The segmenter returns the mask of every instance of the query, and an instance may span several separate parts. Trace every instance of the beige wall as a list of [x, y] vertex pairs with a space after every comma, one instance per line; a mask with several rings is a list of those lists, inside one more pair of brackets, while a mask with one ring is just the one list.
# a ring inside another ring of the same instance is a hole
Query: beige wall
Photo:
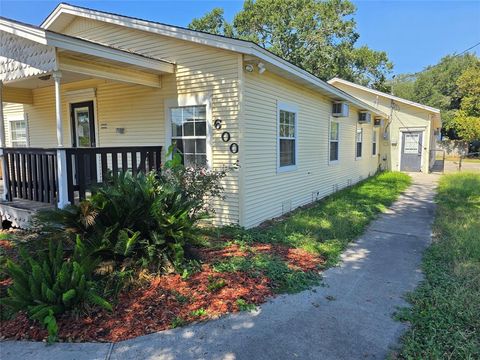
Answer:
[[[230, 131], [232, 141], [238, 142], [238, 119], [239, 75], [242, 59], [239, 54], [144, 32], [84, 19], [78, 19], [65, 29], [64, 33], [127, 50], [176, 63], [176, 74], [162, 76], [162, 88], [160, 89], [96, 79], [62, 85], [62, 103], [65, 146], [71, 146], [71, 135], [69, 111], [69, 102], [77, 102], [91, 99], [95, 101], [98, 146], [161, 145], [166, 148], [168, 140], [166, 120], [167, 113], [165, 104], [176, 104], [180, 101], [190, 101], [194, 99], [209, 102], [211, 110], [210, 119], [221, 119], [223, 123], [222, 131]], [[30, 134], [30, 146], [56, 147], [54, 91], [53, 86], [33, 90], [33, 105], [23, 105], [28, 116]], [[238, 170], [233, 170], [225, 180], [225, 199], [217, 202], [216, 223], [238, 223], [239, 213]], [[222, 142], [220, 131], [211, 131], [212, 156], [211, 163], [214, 168], [236, 164], [239, 155], [229, 153], [228, 144]], [[125, 134], [118, 134], [115, 128], [125, 128]]]
[[[350, 118], [339, 118], [340, 128], [340, 158], [338, 164], [329, 164], [329, 125], [331, 110], [331, 100], [268, 72], [261, 75], [257, 73], [245, 73], [244, 124], [244, 156], [243, 169], [245, 178], [243, 192], [244, 225], [248, 227], [254, 226], [267, 219], [279, 216], [283, 213], [332, 193], [337, 189], [354, 183], [375, 173], [378, 166], [378, 156], [372, 156], [372, 141], [373, 125], [357, 125], [358, 117], [357, 109], [350, 107]], [[288, 103], [298, 108], [298, 146], [297, 169], [289, 172], [277, 172], [277, 102]], [[364, 127], [363, 154], [361, 159], [355, 160], [355, 138], [357, 126]]]
[[386, 140], [381, 140], [382, 148], [383, 153], [387, 155], [387, 160], [382, 163], [386, 168], [399, 171], [400, 169], [400, 157], [402, 130], [420, 130], [424, 132], [423, 137], [422, 168], [422, 172], [429, 172], [430, 149], [435, 149], [435, 139], [433, 131], [433, 124], [430, 119], [433, 113], [410, 105], [398, 102], [393, 102], [393, 107], [390, 99], [341, 83], [335, 83], [334, 85], [372, 106], [377, 108], [386, 114], [391, 116], [391, 122], [388, 128], [388, 135]]

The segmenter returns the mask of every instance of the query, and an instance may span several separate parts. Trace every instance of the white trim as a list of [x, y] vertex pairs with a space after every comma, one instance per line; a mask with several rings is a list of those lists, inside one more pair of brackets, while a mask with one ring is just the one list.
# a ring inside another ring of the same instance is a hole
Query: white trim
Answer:
[[[355, 160], [361, 160], [364, 154], [363, 148], [364, 146], [364, 129], [361, 125], [357, 123], [356, 125], [355, 138]], [[359, 128], [361, 131], [361, 156], [357, 157], [357, 137]]]
[[73, 140], [74, 130], [72, 127], [72, 122], [71, 105], [73, 104], [92, 101], [93, 102], [93, 106], [95, 134], [95, 147], [101, 147], [100, 136], [100, 123], [98, 117], [97, 107], [96, 88], [88, 88], [86, 89], [68, 91], [64, 93], [64, 97], [66, 100], [68, 116], [68, 121], [67, 121], [70, 137], [70, 144], [73, 145]]
[[315, 76], [266, 50], [252, 42], [225, 37], [159, 23], [84, 8], [61, 3], [57, 6], [40, 26], [45, 29], [55, 28], [55, 21], [63, 14], [77, 16], [148, 32], [196, 43], [253, 56], [295, 76], [299, 80], [306, 81], [318, 90], [325, 92], [335, 100], [345, 100], [361, 109], [369, 110], [380, 116], [387, 118], [388, 116], [379, 110], [321, 80]]
[[[298, 123], [299, 119], [298, 108], [296, 105], [283, 102], [277, 100], [277, 114], [276, 118], [277, 126], [277, 135], [276, 133], [277, 141], [277, 149], [276, 153], [277, 169], [277, 173], [281, 173], [293, 171], [297, 170], [298, 164]], [[295, 135], [294, 139], [295, 143], [295, 149], [294, 165], [284, 166], [280, 166], [280, 111], [284, 111], [291, 112], [295, 114], [295, 120], [294, 129]]]
[[[328, 142], [327, 140], [328, 148], [328, 152], [327, 150], [328, 156], [328, 164], [331, 165], [338, 165], [340, 162], [340, 121], [338, 121], [336, 117], [330, 116], [329, 126], [328, 133]], [[331, 140], [331, 128], [332, 122], [334, 122], [339, 125], [338, 126], [338, 134], [337, 147], [338, 149], [337, 160], [330, 160], [330, 155], [331, 148], [330, 144]]]
[[199, 106], [206, 105], [206, 145], [207, 169], [212, 169], [214, 165], [213, 163], [212, 128], [212, 97], [211, 93], [196, 93], [198, 94], [180, 95], [176, 98], [165, 99], [164, 104], [165, 124], [166, 144], [165, 149], [167, 150], [172, 142], [172, 134], [171, 125], [170, 108], [192, 106]]
[[372, 151], [372, 157], [374, 157], [378, 156], [379, 152], [379, 148], [378, 133], [377, 128], [373, 127], [372, 130], [372, 144], [371, 150], [374, 150], [373, 149], [373, 141], [375, 138], [375, 142], [376, 146], [375, 148], [376, 150], [374, 155]]
[[336, 77], [328, 81], [329, 84], [340, 83], [359, 89], [369, 92], [378, 96], [381, 96], [390, 99], [416, 107], [432, 112], [436, 114], [440, 114], [440, 110], [429, 106], [418, 103], [405, 99], [397, 97], [393, 95], [382, 92], [345, 80]]
[[28, 114], [24, 112], [22, 116], [18, 116], [14, 115], [10, 116], [6, 119], [8, 122], [9, 139], [11, 147], [15, 147], [13, 144], [12, 131], [12, 127], [11, 123], [14, 122], [24, 121], [25, 122], [26, 142], [25, 147], [29, 147], [30, 146], [29, 127]]

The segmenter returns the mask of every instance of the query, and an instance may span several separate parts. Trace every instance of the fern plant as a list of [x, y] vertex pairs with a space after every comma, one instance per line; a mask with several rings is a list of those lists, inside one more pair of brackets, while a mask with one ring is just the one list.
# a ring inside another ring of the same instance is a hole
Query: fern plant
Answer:
[[113, 309], [111, 305], [95, 292], [92, 274], [98, 263], [87, 254], [85, 247], [79, 236], [77, 236], [73, 254], [70, 258], [65, 258], [65, 252], [61, 241], [55, 246], [53, 241], [50, 241], [48, 251], [32, 255], [21, 249], [19, 253], [22, 261], [18, 263], [8, 260], [6, 266], [6, 271], [13, 281], [7, 292], [8, 296], [0, 300], [0, 303], [11, 308], [15, 311], [25, 311], [29, 314], [30, 318], [39, 322], [47, 328], [49, 335], [49, 341], [53, 341], [57, 335], [58, 329], [55, 316], [68, 310], [77, 309], [88, 303], [97, 305], [109, 310]]

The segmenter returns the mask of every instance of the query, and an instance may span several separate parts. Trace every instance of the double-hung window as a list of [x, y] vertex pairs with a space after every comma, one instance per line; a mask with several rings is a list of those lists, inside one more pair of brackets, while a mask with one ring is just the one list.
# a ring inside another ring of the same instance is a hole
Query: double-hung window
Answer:
[[27, 126], [27, 121], [24, 119], [20, 120], [10, 120], [10, 129], [11, 147], [28, 147]]
[[363, 128], [357, 128], [356, 135], [356, 158], [358, 159], [362, 157], [362, 152], [363, 134]]
[[339, 124], [338, 122], [334, 122], [332, 121], [330, 125], [329, 157], [330, 162], [334, 162], [339, 160]]
[[206, 108], [205, 104], [198, 106], [187, 106], [170, 108], [170, 115], [172, 131], [172, 141], [175, 145], [175, 151], [181, 155], [185, 166], [194, 166], [203, 167], [207, 165], [207, 135]]
[[297, 112], [293, 107], [279, 105], [278, 116], [278, 167], [280, 171], [294, 169], [297, 163], [297, 151], [296, 147], [297, 137]]
[[373, 130], [372, 139], [372, 156], [373, 156], [377, 155], [377, 130]]

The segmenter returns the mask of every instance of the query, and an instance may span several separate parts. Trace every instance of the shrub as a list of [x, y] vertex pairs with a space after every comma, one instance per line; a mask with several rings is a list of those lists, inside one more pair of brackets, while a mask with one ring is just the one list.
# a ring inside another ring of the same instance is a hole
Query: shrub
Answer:
[[161, 265], [172, 265], [177, 269], [184, 265], [185, 245], [196, 240], [197, 236], [196, 226], [199, 221], [210, 216], [213, 211], [209, 201], [214, 197], [221, 197], [222, 187], [219, 181], [227, 175], [227, 170], [212, 171], [201, 168], [185, 168], [181, 163], [180, 154], [174, 154], [171, 160], [167, 161], [161, 173], [151, 172], [147, 174], [140, 173], [134, 176], [129, 172], [120, 175], [95, 189], [90, 198], [68, 208], [44, 211], [37, 215], [36, 222], [44, 233], [54, 236], [61, 235], [70, 239], [74, 235], [82, 235], [92, 254], [100, 256], [104, 260], [114, 260], [118, 264], [131, 259], [145, 267], [149, 266], [157, 271]]
[[58, 331], [56, 323], [55, 316], [68, 310], [81, 308], [87, 302], [111, 310], [110, 304], [95, 292], [91, 276], [98, 261], [92, 259], [86, 252], [85, 247], [81, 240], [77, 237], [72, 257], [65, 260], [65, 252], [61, 241], [55, 248], [54, 242], [50, 241], [48, 251], [35, 254], [29, 254], [23, 249], [19, 250], [21, 260], [18, 264], [8, 259], [6, 267], [6, 271], [13, 281], [7, 292], [8, 296], [0, 300], [2, 304], [16, 311], [26, 311], [32, 319], [36, 320], [47, 327], [50, 342], [55, 339]]

